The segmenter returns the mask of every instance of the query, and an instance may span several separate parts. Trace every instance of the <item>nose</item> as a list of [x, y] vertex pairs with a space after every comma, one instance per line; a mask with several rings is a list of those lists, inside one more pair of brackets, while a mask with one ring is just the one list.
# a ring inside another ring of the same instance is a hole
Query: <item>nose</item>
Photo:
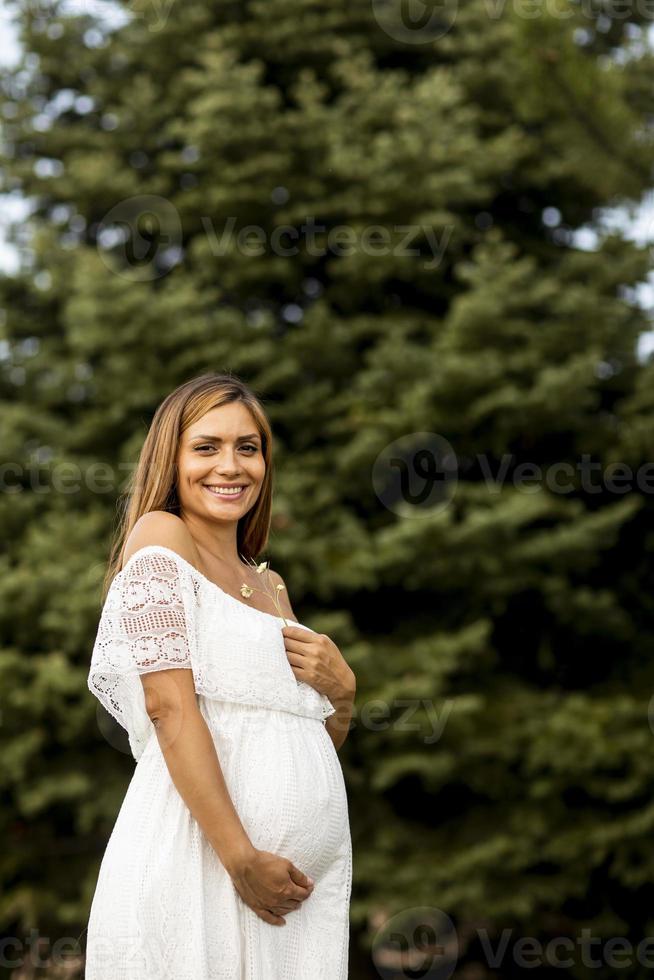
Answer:
[[235, 448], [222, 447], [220, 455], [221, 457], [214, 470], [214, 474], [222, 476], [225, 480], [230, 480], [241, 473], [241, 467]]

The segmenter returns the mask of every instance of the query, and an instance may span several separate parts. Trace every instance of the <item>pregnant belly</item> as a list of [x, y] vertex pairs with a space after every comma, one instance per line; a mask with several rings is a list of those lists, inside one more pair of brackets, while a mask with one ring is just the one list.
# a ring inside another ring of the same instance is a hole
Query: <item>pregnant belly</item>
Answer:
[[203, 713], [209, 725], [231, 798], [248, 835], [255, 847], [289, 858], [302, 871], [315, 877], [325, 873], [335, 860], [341, 859], [350, 839], [346, 791], [339, 759], [330, 737], [321, 721], [284, 712], [225, 702], [206, 702], [203, 706]]

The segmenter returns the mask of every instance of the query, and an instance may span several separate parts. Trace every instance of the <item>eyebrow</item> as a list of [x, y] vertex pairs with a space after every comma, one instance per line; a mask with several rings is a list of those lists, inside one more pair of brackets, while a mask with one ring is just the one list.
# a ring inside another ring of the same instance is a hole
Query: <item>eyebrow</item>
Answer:
[[[217, 436], [213, 435], [199, 435], [191, 437], [190, 441], [197, 439], [208, 440], [217, 442], [221, 442], [223, 441], [222, 437]], [[259, 433], [251, 433], [251, 434], [239, 436], [236, 441], [240, 441], [244, 440], [260, 438]]]

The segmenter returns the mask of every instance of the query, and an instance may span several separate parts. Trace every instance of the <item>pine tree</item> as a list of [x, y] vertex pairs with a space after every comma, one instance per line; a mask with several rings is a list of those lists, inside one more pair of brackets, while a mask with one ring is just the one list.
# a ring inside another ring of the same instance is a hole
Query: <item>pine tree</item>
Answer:
[[[392, 5], [355, 0], [166, 4], [130, 3], [117, 27], [55, 5], [19, 9], [26, 55], [17, 70], [5, 73], [3, 191], [20, 191], [34, 201], [24, 269], [0, 282], [2, 434], [8, 473], [1, 502], [6, 544], [0, 580], [3, 790], [0, 921], [7, 932], [36, 927], [49, 936], [82, 931], [103, 848], [131, 774], [131, 759], [97, 728], [103, 720], [85, 686], [116, 499], [157, 404], [176, 384], [207, 370], [231, 370], [264, 394], [276, 437], [276, 497], [269, 558], [283, 574], [299, 618], [334, 638], [358, 676], [353, 727], [340, 753], [348, 788], [355, 855], [351, 976], [375, 976], [391, 917], [425, 907], [441, 909], [457, 926], [460, 974], [509, 977], [518, 971], [512, 945], [518, 937], [623, 936], [636, 944], [652, 930], [652, 732], [648, 718], [653, 639], [648, 567], [652, 505], [644, 487], [622, 493], [606, 484], [610, 463], [641, 467], [651, 445], [653, 365], [638, 363], [635, 342], [649, 324], [632, 291], [648, 270], [648, 251], [601, 227], [602, 209], [638, 201], [651, 182], [650, 92], [653, 57], [638, 47], [647, 18], [634, 9], [614, 15], [577, 6], [531, 18], [518, 5], [448, 4], [412, 30]], [[420, 490], [419, 464], [449, 443], [458, 463], [435, 507], [407, 503], [390, 459], [401, 456]], [[495, 946], [508, 927], [512, 940], [503, 962], [492, 971], [480, 936]], [[574, 232], [587, 225], [598, 232], [594, 249], [580, 249]], [[600, 463], [597, 493], [577, 464]], [[406, 943], [422, 913], [407, 913]], [[570, 974], [587, 976], [577, 953]]]

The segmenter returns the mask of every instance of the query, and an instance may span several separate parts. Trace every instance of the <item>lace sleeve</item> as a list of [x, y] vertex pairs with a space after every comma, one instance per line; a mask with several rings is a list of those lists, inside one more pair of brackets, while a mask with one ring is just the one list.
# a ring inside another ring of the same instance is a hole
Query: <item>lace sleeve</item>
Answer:
[[149, 546], [136, 552], [113, 580], [102, 611], [92, 653], [88, 682], [89, 689], [121, 726], [126, 729], [132, 754], [137, 761], [154, 726], [145, 709], [145, 696], [140, 675], [151, 671], [172, 668], [193, 669], [196, 650], [195, 592], [186, 565], [181, 559], [177, 561], [170, 550], [158, 551], [156, 546]]

